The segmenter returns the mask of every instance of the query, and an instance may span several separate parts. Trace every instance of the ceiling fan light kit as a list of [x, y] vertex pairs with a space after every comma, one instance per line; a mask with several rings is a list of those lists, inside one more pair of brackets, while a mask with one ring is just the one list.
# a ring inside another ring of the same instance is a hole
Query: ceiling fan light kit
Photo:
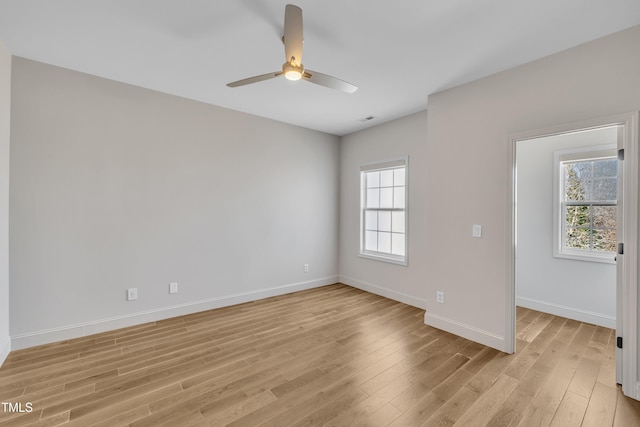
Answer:
[[233, 82], [227, 84], [228, 87], [238, 87], [274, 78], [283, 75], [287, 79], [293, 81], [302, 79], [322, 86], [348, 93], [354, 93], [358, 88], [356, 86], [337, 78], [309, 70], [305, 70], [302, 64], [302, 56], [303, 34], [302, 11], [298, 6], [288, 4], [285, 8], [285, 13], [284, 34], [282, 38], [285, 49], [285, 62], [282, 67], [282, 72], [274, 72], [244, 79]]
[[301, 79], [303, 74], [304, 68], [300, 65], [295, 64], [295, 60], [293, 57], [290, 62], [283, 63], [283, 71], [285, 78], [292, 81], [296, 81]]

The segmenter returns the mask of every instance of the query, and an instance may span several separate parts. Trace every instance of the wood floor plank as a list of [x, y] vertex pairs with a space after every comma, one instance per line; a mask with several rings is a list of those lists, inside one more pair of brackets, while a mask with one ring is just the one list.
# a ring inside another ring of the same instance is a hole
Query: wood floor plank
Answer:
[[622, 393], [618, 387], [618, 389], [615, 414], [613, 427], [636, 426], [640, 425], [640, 401], [636, 401], [625, 397]]
[[325, 425], [330, 426], [535, 426], [564, 425], [640, 427], [640, 403], [624, 396], [615, 382], [615, 331], [518, 307], [516, 353], [511, 356], [423, 324], [423, 310], [340, 284], [336, 284], [229, 307], [220, 308], [12, 352], [0, 369], [0, 401], [33, 405], [33, 412], [24, 413], [0, 409], [0, 427], [9, 426], [208, 426], [212, 425], [251, 426]]
[[613, 425], [617, 396], [617, 392], [616, 388], [610, 386], [606, 386], [600, 383], [596, 383], [590, 398], [586, 413], [581, 427], [596, 427]]
[[532, 400], [541, 386], [550, 377], [551, 373], [558, 362], [556, 355], [568, 345], [558, 340], [552, 340], [516, 387], [493, 416], [489, 422], [490, 425], [517, 425], [530, 405]]
[[424, 422], [420, 425], [425, 427], [446, 426], [453, 426], [457, 421], [476, 401], [479, 397], [479, 393], [469, 388], [463, 387], [453, 397], [445, 401], [443, 398], [444, 404], [436, 411]]
[[532, 402], [534, 407], [554, 414], [560, 405], [573, 376], [576, 368], [573, 361], [565, 358], [561, 359], [545, 382], [538, 391]]
[[469, 360], [467, 357], [460, 354], [456, 354], [441, 363], [435, 364], [436, 368], [431, 370], [425, 371], [421, 374], [415, 376], [415, 381], [414, 385], [403, 392], [390, 402], [399, 409], [404, 412], [408, 411], [418, 404], [422, 398], [430, 392], [436, 387], [444, 382]]
[[487, 425], [498, 409], [518, 385], [519, 381], [507, 375], [501, 375], [495, 383], [484, 393], [478, 398], [456, 423], [456, 425], [463, 426], [482, 426]]
[[610, 339], [603, 353], [603, 357], [601, 360], [601, 367], [598, 376], [597, 381], [604, 385], [614, 386], [616, 383], [616, 356], [615, 335], [615, 331], [611, 329]]
[[588, 358], [583, 358], [580, 362], [569, 385], [568, 390], [589, 399], [591, 395], [598, 376], [601, 364]]
[[550, 425], [552, 427], [571, 427], [575, 426], [577, 427], [581, 426], [588, 404], [588, 399], [577, 394], [567, 391], [559, 408], [555, 414]]
[[543, 409], [530, 405], [527, 411], [523, 415], [518, 427], [547, 427], [551, 424], [554, 414]]

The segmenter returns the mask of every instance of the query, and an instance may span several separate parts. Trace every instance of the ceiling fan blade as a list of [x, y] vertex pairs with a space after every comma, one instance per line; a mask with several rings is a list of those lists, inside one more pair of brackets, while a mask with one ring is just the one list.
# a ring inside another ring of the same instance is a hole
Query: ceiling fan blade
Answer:
[[340, 79], [327, 75], [307, 69], [304, 72], [302, 77], [303, 79], [319, 85], [338, 90], [348, 93], [352, 93], [356, 91], [358, 87]]
[[235, 87], [242, 86], [266, 80], [280, 76], [283, 72], [273, 72], [271, 73], [265, 74], [244, 79], [233, 82], [227, 84], [228, 87]]
[[295, 65], [302, 66], [303, 25], [302, 16], [302, 10], [298, 6], [287, 4], [285, 10], [285, 17], [283, 41], [285, 49], [286, 62], [290, 62], [292, 58], [295, 58]]

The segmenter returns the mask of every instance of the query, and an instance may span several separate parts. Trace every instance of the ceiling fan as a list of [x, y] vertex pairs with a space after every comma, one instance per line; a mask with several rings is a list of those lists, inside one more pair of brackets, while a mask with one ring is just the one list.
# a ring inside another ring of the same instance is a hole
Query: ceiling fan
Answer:
[[283, 65], [281, 71], [260, 75], [240, 80], [227, 84], [228, 87], [235, 87], [242, 86], [278, 77], [282, 75], [289, 80], [293, 81], [302, 79], [319, 85], [349, 93], [355, 92], [358, 87], [340, 79], [304, 68], [302, 61], [303, 32], [302, 11], [298, 6], [287, 4], [285, 9], [284, 34], [282, 39], [285, 49], [285, 57], [286, 61]]

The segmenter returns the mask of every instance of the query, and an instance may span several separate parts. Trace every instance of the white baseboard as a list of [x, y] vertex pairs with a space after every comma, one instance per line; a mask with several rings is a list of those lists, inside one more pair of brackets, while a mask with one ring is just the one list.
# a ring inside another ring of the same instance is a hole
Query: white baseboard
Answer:
[[121, 316], [45, 330], [11, 336], [10, 350], [17, 350], [39, 345], [76, 338], [98, 333], [160, 320], [193, 313], [229, 306], [290, 293], [328, 285], [338, 282], [338, 276], [330, 276], [309, 281], [227, 296], [172, 306]]
[[9, 354], [11, 350], [11, 340], [8, 336], [3, 342], [0, 342], [0, 368], [4, 362]]
[[555, 315], [608, 328], [612, 329], [616, 329], [616, 321], [615, 317], [605, 315], [565, 306], [541, 301], [524, 297], [516, 297], [516, 305], [522, 307]]
[[425, 310], [426, 305], [426, 299], [413, 296], [400, 292], [395, 291], [387, 288], [365, 282], [346, 276], [339, 276], [338, 281], [346, 285], [356, 288], [400, 302]]
[[483, 330], [473, 326], [456, 321], [434, 314], [426, 312], [424, 318], [424, 322], [425, 324], [473, 341], [496, 349], [503, 352], [507, 352], [505, 337]]

